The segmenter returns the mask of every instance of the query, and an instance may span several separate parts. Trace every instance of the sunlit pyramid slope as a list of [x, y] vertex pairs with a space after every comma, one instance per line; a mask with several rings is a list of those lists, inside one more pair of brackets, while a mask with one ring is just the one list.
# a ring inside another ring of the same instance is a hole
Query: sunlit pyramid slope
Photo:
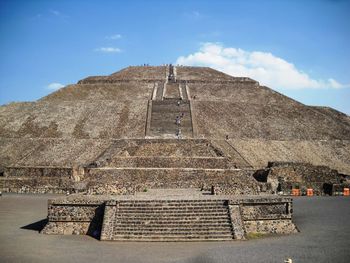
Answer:
[[[257, 192], [261, 190], [260, 183], [251, 176], [256, 170], [266, 167], [269, 161], [308, 163], [314, 165], [326, 165], [342, 174], [350, 174], [350, 117], [331, 108], [307, 106], [270, 89], [249, 78], [232, 77], [208, 67], [160, 66], [139, 66], [129, 67], [108, 76], [87, 77], [76, 84], [69, 85], [35, 102], [11, 103], [0, 107], [0, 148], [1, 188], [16, 191], [65, 191], [70, 187], [86, 189], [96, 192], [129, 193], [146, 187], [209, 187], [215, 185], [220, 189], [225, 187], [236, 193]], [[128, 186], [124, 183], [131, 178], [138, 183]], [[228, 187], [222, 185], [222, 179], [226, 178]], [[116, 177], [122, 179], [112, 185]]]

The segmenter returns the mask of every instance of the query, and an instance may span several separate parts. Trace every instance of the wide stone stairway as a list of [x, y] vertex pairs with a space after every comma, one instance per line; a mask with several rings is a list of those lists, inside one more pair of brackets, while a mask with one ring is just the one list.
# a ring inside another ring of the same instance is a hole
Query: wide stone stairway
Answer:
[[241, 170], [236, 166], [242, 161], [235, 156], [226, 155], [218, 145], [210, 140], [200, 139], [134, 139], [132, 140], [116, 140], [112, 142], [109, 147], [92, 162], [86, 165], [85, 172], [83, 180], [87, 190], [91, 193], [100, 194], [131, 194], [142, 191], [146, 189], [164, 188], [201, 188], [209, 191], [213, 185], [218, 193], [232, 194], [243, 189], [248, 194], [255, 194], [258, 190], [259, 185], [251, 175], [249, 171]]
[[192, 121], [190, 100], [188, 100], [188, 96], [186, 88], [186, 83], [182, 82], [177, 82], [173, 66], [170, 65], [168, 75], [165, 83], [155, 83], [153, 97], [149, 102], [149, 111], [146, 132], [146, 136], [160, 138], [193, 138], [193, 128]]
[[206, 199], [190, 200], [179, 200], [173, 199], [171, 200], [141, 200], [120, 201], [116, 205], [114, 217], [110, 219], [110, 213], [104, 212], [109, 218], [105, 216], [104, 223], [108, 225], [108, 221], [112, 220], [112, 224], [102, 229], [101, 240], [129, 240], [152, 241], [171, 241], [230, 240], [234, 239], [227, 201], [221, 200]]
[[167, 135], [170, 137], [175, 137], [179, 132], [181, 135], [181, 137], [190, 138], [192, 137], [193, 130], [192, 125], [190, 105], [190, 101], [184, 101], [176, 99], [169, 99], [165, 100], [157, 101], [152, 101], [152, 109], [150, 127], [150, 136], [158, 136]]
[[150, 189], [145, 192], [139, 192], [134, 195], [100, 195], [96, 196], [86, 195], [71, 195], [49, 200], [48, 205], [48, 223], [41, 232], [47, 234], [87, 234], [103, 240], [112, 241], [221, 241], [244, 240], [249, 233], [260, 233], [265, 234], [269, 233], [284, 234], [298, 232], [292, 221], [292, 199], [287, 197], [267, 196], [262, 197], [252, 196], [237, 196], [211, 195], [207, 192], [191, 188], [164, 188], [162, 189]]

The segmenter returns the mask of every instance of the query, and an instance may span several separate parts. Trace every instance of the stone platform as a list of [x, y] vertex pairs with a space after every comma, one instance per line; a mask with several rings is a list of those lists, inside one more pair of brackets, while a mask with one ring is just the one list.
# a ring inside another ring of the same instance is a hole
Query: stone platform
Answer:
[[41, 232], [45, 234], [67, 234], [90, 235], [100, 240], [121, 241], [204, 241], [242, 240], [251, 234], [288, 234], [298, 232], [292, 221], [292, 199], [287, 197], [267, 196], [229, 196], [211, 195], [205, 192], [182, 189], [171, 190], [167, 189], [158, 189], [133, 195], [115, 196], [102, 196], [72, 195], [67, 197], [49, 200], [48, 205], [48, 223]]

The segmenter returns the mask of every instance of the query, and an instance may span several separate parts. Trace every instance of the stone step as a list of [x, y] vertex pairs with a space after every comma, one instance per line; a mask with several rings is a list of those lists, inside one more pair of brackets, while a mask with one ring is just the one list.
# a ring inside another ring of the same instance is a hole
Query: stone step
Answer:
[[180, 105], [178, 105], [178, 100], [174, 101], [164, 100], [162, 101], [152, 101], [152, 110], [154, 110], [156, 112], [160, 112], [164, 111], [164, 112], [168, 111], [172, 112], [173, 111], [179, 111], [177, 110], [185, 111], [189, 111], [190, 109], [190, 104], [188, 101], [184, 102], [185, 101], [180, 101]]
[[210, 208], [206, 209], [196, 208], [192, 208], [184, 209], [179, 206], [179, 207], [168, 208], [162, 209], [164, 208], [137, 208], [133, 209], [125, 208], [118, 209], [119, 211], [124, 212], [136, 214], [154, 213], [157, 214], [162, 213], [166, 214], [169, 213], [194, 214], [203, 214], [201, 215], [210, 214], [216, 214], [227, 213], [227, 210]]
[[191, 123], [190, 120], [186, 121], [181, 121], [178, 125], [175, 121], [176, 116], [172, 117], [174, 118], [163, 118], [163, 117], [159, 119], [152, 119], [151, 122], [153, 121], [153, 125], [155, 125], [151, 127], [151, 129], [164, 128], [169, 129], [170, 127], [173, 128], [182, 128], [187, 127], [191, 129], [192, 129]]
[[168, 216], [170, 217], [163, 217], [163, 219], [162, 220], [156, 217], [116, 217], [116, 224], [135, 224], [139, 223], [142, 224], [146, 222], [150, 224], [158, 225], [185, 224], [193, 224], [197, 225], [208, 224], [216, 223], [216, 225], [220, 225], [229, 222], [229, 218], [227, 217], [215, 218], [216, 217], [210, 218], [188, 218], [185, 220], [181, 217], [177, 217], [177, 218]]
[[119, 207], [118, 211], [120, 212], [131, 213], [138, 213], [142, 214], [147, 213], [192, 213], [209, 214], [207, 213], [214, 214], [227, 213], [227, 209], [221, 208], [210, 208], [204, 209], [200, 207], [190, 207], [186, 209], [180, 208], [182, 207], [178, 207], [166, 208], [168, 207], [163, 208], [159, 207], [159, 208], [148, 207], [142, 208], [137, 208]]
[[108, 224], [113, 226], [112, 234], [104, 234], [103, 236], [107, 237], [112, 240], [167, 240], [171, 241], [188, 240], [214, 240], [218, 239], [233, 240], [233, 235], [232, 228], [227, 200], [206, 199], [178, 200], [174, 199], [166, 200], [128, 200], [119, 202], [114, 211], [113, 221], [110, 220]]
[[187, 127], [191, 129], [192, 129], [191, 122], [191, 120], [183, 120], [178, 124], [175, 122], [176, 116], [174, 116], [170, 118], [167, 117], [153, 118], [153, 116], [151, 120], [155, 126], [151, 127], [152, 129], [163, 128], [182, 128]]
[[[183, 111], [175, 111], [171, 112], [167, 111], [169, 112], [153, 112], [151, 116], [151, 120], [163, 120], [165, 121], [170, 120], [175, 122], [177, 116], [182, 116]], [[189, 121], [191, 120], [189, 111], [188, 113], [184, 112], [184, 114], [180, 122]]]
[[[176, 118], [178, 115], [179, 117], [181, 113], [177, 112], [169, 113], [156, 113], [152, 114], [151, 119], [151, 121], [166, 122], [170, 122], [176, 124]], [[180, 125], [184, 123], [190, 123], [191, 121], [190, 117], [189, 116], [185, 116], [180, 119]]]
[[166, 224], [158, 224], [160, 225], [152, 224], [146, 224], [148, 225], [138, 223], [138, 224], [125, 225], [121, 224], [115, 224], [114, 229], [123, 230], [141, 230], [146, 229], [153, 230], [174, 229], [179, 231], [198, 230], [220, 230], [231, 231], [231, 224], [229, 223], [217, 225], [210, 224], [204, 225], [188, 225]]
[[[152, 101], [152, 108], [150, 126], [150, 136], [160, 136], [164, 134], [175, 134], [180, 127], [181, 132], [184, 136], [188, 137], [192, 136], [193, 129], [192, 126], [191, 112], [190, 105], [189, 101], [180, 101], [180, 105], [178, 105], [179, 100], [173, 99], [158, 101]], [[175, 123], [176, 117], [182, 113], [184, 113], [184, 116], [181, 120], [180, 126]], [[177, 83], [177, 90], [180, 90]]]
[[[160, 217], [165, 219], [166, 220], [179, 221], [183, 220], [184, 221], [191, 221], [206, 222], [210, 222], [222, 220], [226, 220], [228, 216], [222, 216], [218, 214], [216, 214], [212, 216], [208, 214], [201, 215], [197, 214], [186, 214], [184, 213], [176, 215], [175, 213], [173, 214], [168, 213], [163, 215], [159, 213], [160, 214], [143, 214], [129, 213], [125, 214], [120, 214], [115, 217], [121, 220], [131, 221], [144, 220], [150, 220], [156, 222], [157, 222], [157, 220], [161, 221]], [[182, 219], [186, 217], [186, 220]]]
[[138, 220], [152, 220], [156, 222], [158, 222], [162, 220], [162, 219], [158, 218], [161, 216], [161, 218], [165, 218], [165, 220], [169, 220], [177, 221], [175, 220], [198, 221], [214, 221], [227, 219], [227, 215], [223, 214], [218, 214], [212, 215], [207, 213], [203, 214], [189, 213], [180, 213], [182, 214], [170, 213], [162, 214], [160, 213], [151, 215], [149, 212], [149, 214], [145, 213], [144, 214], [130, 213], [129, 212], [125, 214], [119, 214], [115, 216], [123, 220], [135, 221]]
[[118, 207], [127, 206], [127, 207], [132, 206], [137, 207], [146, 205], [150, 207], [161, 206], [165, 206], [178, 205], [192, 207], [197, 205], [201, 207], [206, 206], [221, 208], [226, 208], [227, 201], [226, 200], [218, 199], [211, 199], [207, 198], [209, 199], [196, 199], [188, 200], [184, 199], [160, 200], [155, 199], [151, 200], [123, 200], [118, 202]]
[[166, 157], [117, 157], [110, 160], [105, 166], [116, 167], [155, 167], [170, 168], [175, 167], [179, 168], [183, 167], [202, 168], [211, 168], [226, 169], [231, 167], [228, 161], [228, 159], [224, 158], [211, 158], [213, 157], [205, 158], [188, 158]]
[[147, 237], [140, 235], [133, 235], [135, 236], [127, 235], [115, 235], [113, 238], [114, 241], [125, 241], [129, 240], [136, 241], [174, 241], [178, 242], [193, 241], [232, 241], [232, 235], [225, 235], [205, 236], [200, 236], [196, 235], [190, 236], [166, 236], [162, 235], [154, 236], [147, 236]]
[[184, 107], [178, 106], [172, 106], [166, 105], [168, 106], [161, 106], [153, 107], [152, 105], [152, 116], [158, 115], [175, 114], [179, 115], [182, 113], [184, 113], [184, 118], [185, 116], [190, 114], [190, 110], [188, 106]]
[[150, 128], [151, 132], [153, 130], [175, 130], [179, 129], [184, 130], [188, 130], [192, 131], [192, 126], [188, 123], [181, 123], [178, 125], [171, 121], [166, 121], [162, 120], [160, 121], [156, 120], [158, 121], [154, 121], [154, 126]]
[[139, 228], [143, 229], [144, 227], [149, 228], [156, 229], [160, 228], [183, 229], [187, 229], [196, 228], [201, 229], [204, 227], [206, 228], [211, 227], [211, 229], [223, 229], [221, 228], [227, 229], [231, 227], [229, 220], [222, 222], [221, 223], [212, 221], [213, 222], [208, 222], [198, 221], [196, 224], [195, 221], [172, 221], [166, 222], [164, 221], [160, 222], [148, 220], [130, 221], [122, 221], [118, 219], [117, 218], [114, 226], [119, 228], [120, 229], [130, 228], [135, 229], [139, 229]]
[[208, 230], [210, 231], [205, 230], [201, 231], [195, 230], [191, 231], [191, 230], [178, 231], [177, 229], [167, 230], [161, 231], [163, 230], [154, 230], [150, 229], [152, 230], [133, 230], [129, 231], [125, 230], [119, 230], [113, 231], [114, 236], [115, 235], [134, 235], [155, 236], [161, 235], [182, 236], [194, 236], [192, 235], [201, 236], [215, 236], [222, 235], [229, 236], [233, 237], [230, 229], [222, 230]]
[[[164, 210], [171, 209], [175, 209], [177, 208], [183, 210], [191, 210], [195, 209], [204, 210], [223, 210], [227, 211], [226, 207], [223, 207], [225, 203], [217, 202], [218, 203], [212, 202], [213, 203], [205, 202], [190, 203], [178, 201], [178, 202], [164, 202], [148, 201], [150, 202], [144, 201], [140, 201], [140, 203], [125, 203], [123, 202], [119, 203], [119, 209], [125, 208], [126, 209], [161, 209], [163, 208]], [[222, 207], [217, 207], [220, 206]]]
[[168, 99], [157, 101], [159, 100], [153, 101], [155, 105], [174, 105], [178, 106], [178, 101], [180, 101], [180, 106], [183, 105], [185, 105], [189, 103], [189, 101], [186, 101], [180, 100], [176, 98], [166, 98]]
[[222, 211], [215, 211], [211, 212], [210, 210], [204, 211], [193, 211], [187, 210], [189, 211], [184, 211], [180, 209], [175, 209], [177, 210], [162, 210], [158, 211], [152, 210], [139, 211], [121, 210], [117, 210], [121, 213], [127, 213], [128, 215], [137, 216], [141, 216], [145, 215], [154, 216], [162, 215], [166, 216], [168, 215], [181, 216], [193, 216], [191, 217], [200, 216], [204, 216], [208, 215], [215, 216], [221, 215], [226, 212]]
[[219, 216], [218, 215], [214, 216], [206, 215], [208, 216], [200, 216], [185, 214], [181, 214], [177, 216], [175, 215], [162, 216], [161, 218], [165, 218], [160, 220], [160, 215], [150, 216], [151, 215], [144, 216], [146, 215], [129, 214], [129, 213], [126, 215], [118, 215], [115, 217], [122, 221], [145, 221], [145, 220], [157, 222], [169, 222], [173, 221], [180, 222], [178, 221], [195, 222], [195, 221], [202, 222], [214, 222], [218, 221], [222, 222], [226, 220], [228, 218], [227, 215]]
[[141, 224], [137, 223], [124, 226], [117, 222], [114, 228], [115, 229], [139, 229], [137, 228], [144, 229], [195, 229], [228, 229], [232, 226], [228, 220], [226, 223], [216, 223], [216, 224], [212, 222], [211, 223], [191, 224], [181, 225], [175, 224], [177, 225], [171, 224], [152, 224], [154, 225], [148, 224]]
[[231, 231], [231, 226], [228, 221], [226, 224], [215, 224], [217, 225], [209, 224], [204, 225], [196, 224], [189, 225], [165, 224], [152, 224], [147, 222], [147, 224], [144, 223], [138, 224], [137, 223], [129, 225], [124, 225], [116, 223], [114, 226], [115, 231], [117, 229], [121, 231], [125, 231], [127, 229], [134, 231], [142, 230], [153, 231], [151, 230], [158, 231], [191, 231], [195, 230], [202, 231]]
[[[226, 202], [221, 200], [215, 201], [201, 201], [194, 199], [193, 202], [186, 202], [185, 200], [181, 199], [176, 200], [172, 201], [164, 201], [155, 199], [151, 200], [142, 200], [142, 198], [139, 202], [135, 201], [128, 201], [124, 200], [118, 203], [120, 208], [121, 207], [125, 206], [126, 207], [137, 207], [146, 206], [149, 208], [160, 207], [171, 208], [177, 206], [183, 206], [183, 208], [199, 207], [202, 208], [211, 208], [224, 209], [227, 207], [223, 207], [228, 203]], [[179, 170], [181, 169], [177, 169], [175, 170]]]
[[193, 220], [191, 219], [198, 220], [207, 220], [205, 219], [212, 220], [216, 220], [223, 219], [227, 217], [226, 212], [211, 214], [210, 212], [200, 213], [196, 212], [192, 213], [188, 213], [182, 212], [179, 209], [178, 211], [173, 213], [171, 212], [158, 213], [150, 212], [146, 212], [142, 213], [125, 211], [117, 211], [120, 213], [115, 216], [120, 217], [135, 219], [142, 218], [154, 218], [157, 220], [161, 216], [165, 218], [169, 217], [171, 216], [173, 220], [174, 219], [179, 218], [186, 218], [186, 220]]
[[121, 204], [119, 205], [119, 209], [126, 209], [134, 211], [137, 211], [138, 209], [145, 210], [165, 210], [163, 211], [178, 209], [186, 211], [219, 211], [227, 211], [226, 207], [218, 207], [219, 205], [223, 206], [223, 204], [217, 203], [198, 203], [194, 204], [184, 203], [145, 203], [143, 204], [136, 204], [138, 205], [131, 204], [129, 205], [125, 204]]
[[[157, 128], [159, 129], [151, 129], [151, 136], [158, 136], [162, 135], [167, 136], [173, 136], [174, 138], [178, 138], [176, 137], [178, 129], [177, 128], [171, 129], [161, 128]], [[192, 130], [188, 129], [181, 129], [181, 135], [187, 137], [193, 136], [192, 135]]]
[[203, 232], [197, 231], [187, 231], [179, 232], [175, 231], [125, 231], [119, 231], [114, 233], [114, 236], [134, 236], [138, 235], [147, 236], [168, 236], [180, 236], [184, 237], [193, 236], [201, 237], [220, 236], [231, 237], [233, 240], [233, 237], [230, 231], [224, 231], [220, 232], [216, 231], [201, 231]]
[[167, 211], [180, 210], [185, 212], [187, 211], [194, 212], [198, 212], [205, 211], [203, 212], [222, 211], [227, 211], [226, 207], [223, 206], [226, 204], [216, 203], [201, 203], [199, 202], [194, 204], [186, 203], [181, 203], [181, 201], [177, 202], [169, 203], [161, 203], [151, 202], [151, 200], [148, 204], [147, 202], [140, 204], [130, 203], [130, 205], [126, 204], [121, 204], [121, 203], [118, 205], [119, 209], [123, 209], [130, 210], [137, 212], [142, 210], [146, 211], [151, 210], [158, 210], [166, 212]]
[[[186, 200], [178, 199], [180, 200], [175, 200], [171, 201], [167, 200], [151, 200], [129, 201], [124, 201], [124, 200], [118, 203], [120, 208], [121, 207], [138, 207], [147, 206], [148, 208], [161, 207], [167, 207], [180, 206], [183, 208], [199, 207], [202, 208], [212, 208], [223, 209], [227, 208], [225, 206], [227, 202], [225, 200], [221, 200], [213, 201], [209, 199], [208, 201], [196, 200], [194, 198], [193, 202], [187, 202]], [[221, 206], [223, 207], [218, 207]]]
[[156, 130], [163, 131], [175, 131], [179, 129], [181, 129], [181, 131], [193, 131], [192, 126], [187, 123], [186, 125], [186, 123], [178, 125], [172, 122], [160, 121], [155, 121], [154, 126], [149, 129], [152, 131], [158, 131]]

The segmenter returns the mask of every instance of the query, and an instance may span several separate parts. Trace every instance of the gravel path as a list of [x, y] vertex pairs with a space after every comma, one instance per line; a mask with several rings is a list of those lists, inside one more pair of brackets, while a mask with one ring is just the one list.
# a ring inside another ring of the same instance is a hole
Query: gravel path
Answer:
[[282, 262], [287, 258], [293, 258], [293, 263], [300, 262], [350, 262], [350, 198], [344, 197], [301, 197], [294, 200], [294, 220], [301, 232], [290, 236], [274, 236], [255, 240], [227, 242], [146, 243], [136, 242], [101, 242], [87, 236], [51, 236], [38, 234], [29, 224], [45, 219], [47, 211], [47, 199], [58, 196], [48, 195], [14, 195], [3, 195], [0, 199], [0, 262], [92, 262], [148, 262], [152, 263], [163, 262], [209, 263], [220, 262]]

